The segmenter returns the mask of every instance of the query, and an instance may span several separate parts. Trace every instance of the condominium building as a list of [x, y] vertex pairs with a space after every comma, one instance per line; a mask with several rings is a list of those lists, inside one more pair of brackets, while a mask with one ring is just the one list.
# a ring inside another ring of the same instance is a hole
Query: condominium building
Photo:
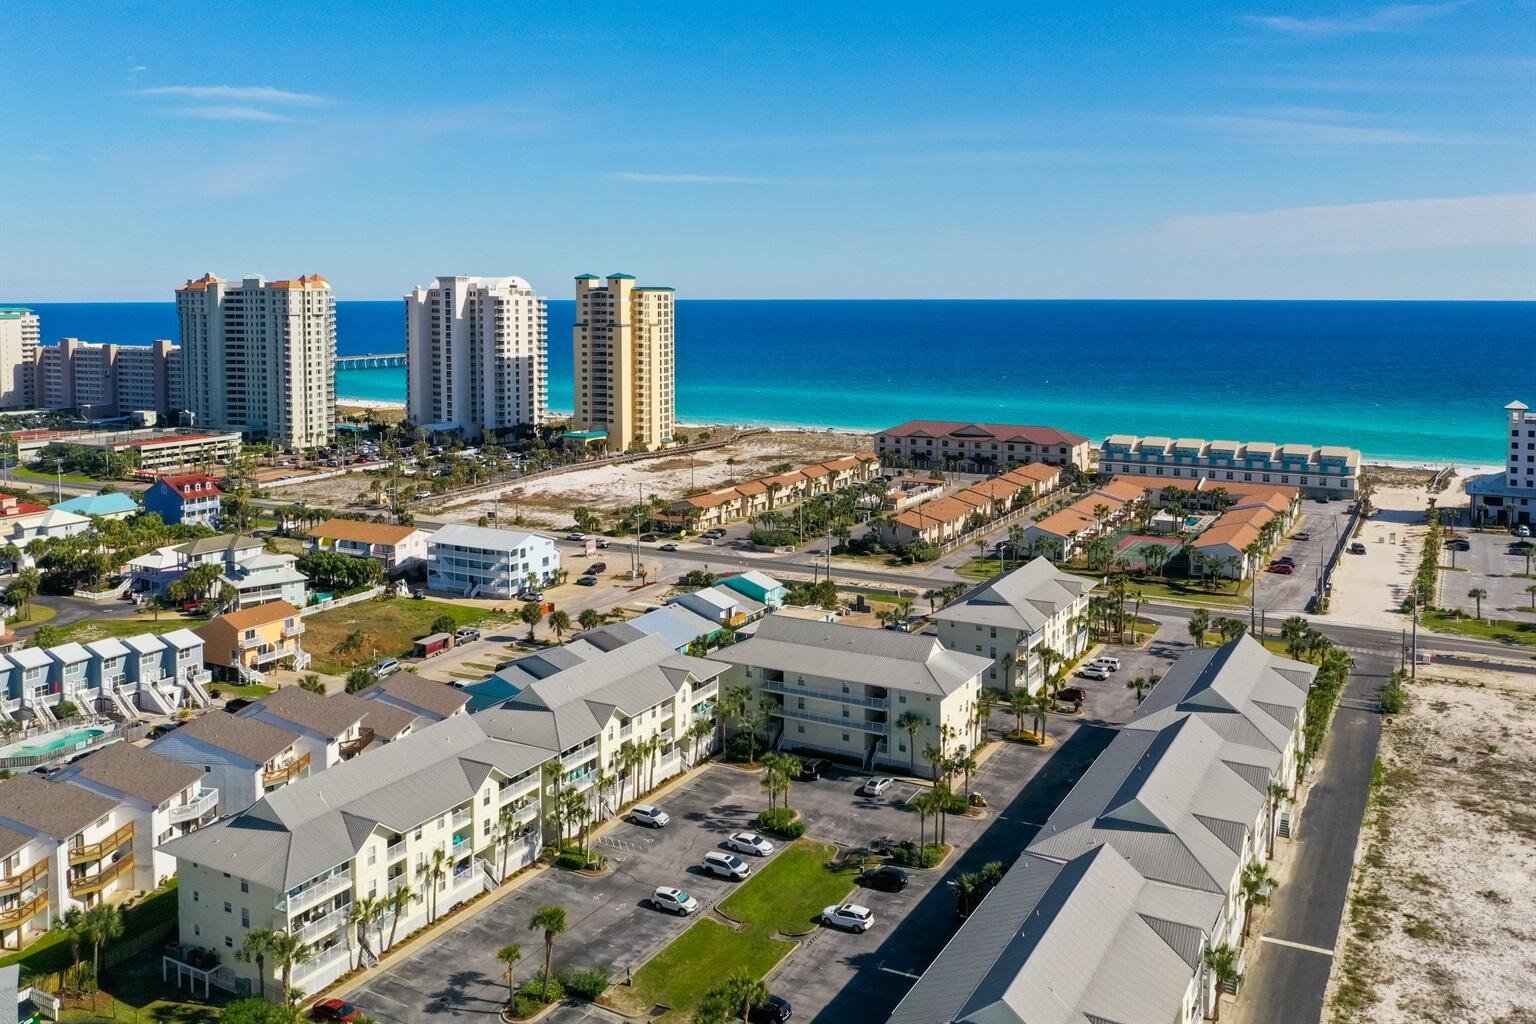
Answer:
[[1536, 416], [1524, 402], [1513, 401], [1503, 407], [1506, 417], [1506, 465], [1504, 471], [1471, 478], [1466, 485], [1474, 521], [1479, 523], [1490, 522], [1508, 526], [1521, 525], [1536, 526]]
[[653, 450], [671, 442], [675, 426], [675, 296], [672, 287], [638, 287], [630, 274], [611, 274], [605, 280], [587, 273], [576, 278], [576, 320], [574, 328], [574, 432], [600, 435], [608, 452], [642, 447]]
[[134, 810], [117, 799], [81, 787], [27, 773], [0, 782], [0, 838], [4, 838], [6, 872], [18, 889], [0, 894], [0, 929], [6, 942], [20, 946], [71, 911], [110, 901], [135, 889], [135, 859], [148, 855], [153, 839], [136, 833]]
[[427, 543], [429, 589], [453, 593], [466, 597], [511, 597], [551, 581], [560, 569], [560, 555], [551, 538], [536, 534], [456, 524], [450, 524], [429, 535]]
[[1276, 835], [1288, 835], [1307, 692], [1316, 670], [1308, 664], [1277, 657], [1247, 636], [1217, 649], [1192, 651], [1181, 657], [1036, 834], [1028, 848], [956, 934], [890, 1017], [890, 1024], [969, 1024], [1030, 1018], [1041, 991], [1050, 991], [1056, 1020], [1152, 1021], [1193, 1024], [1214, 1012], [1217, 981], [1204, 962], [1208, 948], [1239, 945], [1247, 907], [1240, 887], [1244, 867], [1268, 858]]
[[150, 750], [165, 757], [196, 768], [203, 773], [207, 784], [219, 792], [223, 814], [241, 811], [273, 791], [323, 769], [325, 764], [315, 764], [312, 755], [304, 750], [298, 733], [255, 719], [217, 712], [195, 717], [151, 745]]
[[1129, 476], [1192, 481], [1207, 479], [1214, 485], [1227, 482], [1297, 486], [1305, 496], [1353, 499], [1357, 495], [1361, 453], [1348, 447], [1227, 441], [1118, 434], [1106, 438], [1100, 451], [1099, 472]]
[[35, 403], [34, 373], [32, 369], [40, 339], [40, 327], [38, 315], [32, 310], [20, 307], [0, 307], [0, 409], [31, 409]]
[[318, 275], [269, 282], [256, 275], [235, 283], [207, 275], [177, 288], [186, 404], [199, 425], [234, 430], [295, 450], [328, 444], [335, 428], [335, 304], [328, 281]]
[[994, 473], [1009, 467], [1039, 462], [1059, 466], [1074, 465], [1081, 469], [1088, 469], [1090, 443], [1085, 437], [1051, 427], [926, 420], [911, 420], [880, 432], [876, 438], [876, 451], [884, 464], [898, 466], [937, 467], [960, 465], [973, 471]]
[[88, 418], [116, 416], [137, 412], [166, 413], [180, 411], [183, 397], [179, 351], [169, 340], [156, 340], [147, 345], [94, 344], [66, 337], [54, 345], [42, 345], [36, 350], [34, 367], [36, 403], [40, 408], [74, 411]]
[[434, 430], [457, 430], [473, 441], [519, 425], [543, 423], [547, 416], [547, 314], [545, 302], [523, 278], [439, 277], [431, 287], [418, 287], [405, 297], [406, 317], [408, 416], [412, 423]]
[[1037, 693], [1046, 684], [1046, 669], [1039, 652], [1045, 647], [1069, 661], [1081, 654], [1088, 644], [1085, 615], [1095, 580], [1058, 571], [1047, 558], [1039, 557], [1015, 570], [978, 586], [928, 617], [935, 622], [938, 639], [947, 649], [985, 656], [991, 661], [984, 680], [987, 687], [1008, 693], [1018, 686]]
[[[768, 701], [773, 745], [833, 754], [855, 760], [868, 769], [880, 764], [903, 768], [929, 766], [922, 752], [928, 746], [941, 744], [941, 727], [948, 725], [960, 736], [970, 735], [975, 702], [992, 661], [986, 656], [946, 649], [936, 637], [828, 623], [774, 613], [757, 622], [754, 636], [711, 653], [710, 658], [734, 666], [724, 679], [727, 686], [746, 685], [753, 691], [753, 703]], [[923, 720], [914, 737], [899, 722], [909, 710]]]

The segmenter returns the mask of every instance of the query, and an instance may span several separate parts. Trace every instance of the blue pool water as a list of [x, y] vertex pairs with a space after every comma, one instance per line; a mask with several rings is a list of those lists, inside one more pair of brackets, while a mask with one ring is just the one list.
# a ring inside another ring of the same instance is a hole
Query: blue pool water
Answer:
[[28, 757], [58, 754], [73, 750], [86, 745], [105, 734], [106, 730], [98, 728], [89, 728], [67, 732], [39, 741], [26, 741], [0, 749], [0, 757]]

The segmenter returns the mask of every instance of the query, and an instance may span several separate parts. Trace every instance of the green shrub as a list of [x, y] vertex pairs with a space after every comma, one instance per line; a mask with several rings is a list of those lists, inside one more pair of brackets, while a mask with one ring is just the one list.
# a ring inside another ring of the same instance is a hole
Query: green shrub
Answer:
[[556, 857], [557, 866], [570, 870], [600, 870], [606, 863], [606, 858], [596, 851], [584, 850], [575, 842], [567, 841]]
[[891, 852], [892, 859], [897, 865], [921, 868], [933, 868], [944, 858], [944, 847], [937, 843], [929, 843], [920, 848], [909, 840], [893, 848]]
[[609, 986], [611, 979], [610, 969], [606, 966], [598, 966], [593, 968], [581, 969], [561, 966], [556, 972], [556, 979], [566, 993], [589, 1001], [595, 1001]]
[[535, 978], [524, 982], [518, 989], [513, 1001], [513, 1012], [515, 1016], [523, 1017], [530, 1016], [543, 1007], [564, 997], [564, 989], [558, 978], [550, 978], [546, 986], [541, 978]]
[[797, 813], [793, 808], [783, 807], [774, 807], [763, 811], [757, 817], [756, 824], [760, 829], [788, 838], [798, 838], [806, 832], [806, 822], [798, 817]]

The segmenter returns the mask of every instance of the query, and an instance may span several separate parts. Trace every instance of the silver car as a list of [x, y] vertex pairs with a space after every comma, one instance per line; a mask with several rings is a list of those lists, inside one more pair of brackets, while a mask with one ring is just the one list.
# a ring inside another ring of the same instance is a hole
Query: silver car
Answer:
[[698, 900], [684, 890], [667, 886], [659, 886], [652, 892], [651, 903], [657, 909], [681, 916], [686, 916], [698, 910], [699, 906]]

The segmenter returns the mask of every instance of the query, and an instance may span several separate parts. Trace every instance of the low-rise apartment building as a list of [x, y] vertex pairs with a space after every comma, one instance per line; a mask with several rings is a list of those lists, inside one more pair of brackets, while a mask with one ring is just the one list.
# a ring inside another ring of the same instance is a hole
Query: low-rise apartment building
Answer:
[[1038, 554], [1043, 554], [1057, 561], [1069, 560], [1091, 541], [1129, 519], [1146, 502], [1146, 488], [1136, 482], [1115, 478], [1078, 499], [1068, 506], [1028, 526], [1025, 531], [1025, 544]]
[[161, 476], [144, 493], [144, 511], [159, 514], [164, 522], [174, 525], [201, 525], [216, 529], [219, 525], [222, 491], [216, 478], [196, 473]]
[[1039, 557], [1013, 571], [975, 587], [954, 602], [931, 614], [939, 640], [947, 649], [985, 656], [992, 662], [985, 676], [985, 686], [1008, 693], [1018, 686], [1038, 693], [1048, 682], [1040, 651], [1046, 647], [1069, 662], [1084, 652], [1088, 642], [1085, 617], [1094, 580], [1058, 571], [1048, 559]]
[[1064, 481], [1059, 468], [1037, 463], [1014, 468], [1003, 474], [947, 495], [934, 498], [900, 512], [877, 525], [876, 532], [881, 543], [889, 547], [899, 547], [914, 543], [942, 546], [950, 544], [995, 518], [1022, 507], [1058, 489]]
[[298, 733], [261, 721], [219, 712], [193, 718], [149, 746], [151, 751], [202, 771], [206, 787], [219, 791], [221, 812], [227, 814], [241, 811], [269, 793], [321, 769], [304, 750]]
[[836, 492], [854, 485], [868, 483], [880, 476], [879, 457], [870, 451], [803, 467], [799, 470], [763, 477], [743, 483], [684, 498], [672, 504], [667, 511], [689, 529], [707, 529], [742, 519], [749, 519], [766, 510], [784, 507], [813, 496]]
[[[210, 983], [234, 992], [273, 991], [281, 982], [276, 964], [241, 963], [235, 956], [251, 929], [265, 928], [300, 936], [311, 956], [293, 969], [292, 984], [313, 993], [352, 968], [360, 958], [359, 937], [348, 916], [354, 902], [367, 897], [385, 898], [404, 887], [419, 897], [400, 906], [398, 924], [390, 914], [365, 938], [377, 950], [388, 935], [403, 938], [439, 914], [486, 890], [502, 876], [503, 834], [518, 865], [538, 853], [539, 788], [547, 750], [490, 735], [472, 715], [452, 717], [356, 759], [269, 794], [243, 812], [169, 844], [166, 851], [178, 861], [180, 942], [206, 948], [218, 960]], [[511, 811], [516, 832], [504, 834], [497, 823], [503, 809]]]
[[1214, 483], [1267, 484], [1298, 487], [1305, 496], [1353, 499], [1357, 495], [1361, 456], [1358, 450], [1345, 447], [1214, 440], [1119, 434], [1108, 436], [1101, 446], [1099, 472], [1164, 480], [1210, 480]]
[[976, 1023], [1025, 1018], [1037, 991], [1049, 990], [1067, 1019], [1169, 1021], [1192, 1024], [1213, 1013], [1217, 991], [1203, 954], [1212, 947], [1239, 945], [1247, 910], [1240, 883], [1244, 867], [1269, 857], [1275, 834], [1289, 834], [1288, 800], [1274, 794], [1294, 789], [1306, 694], [1316, 670], [1309, 665], [1274, 656], [1248, 636], [1220, 648], [1188, 652], [1153, 689], [1134, 717], [1080, 779], [1000, 883], [974, 912], [890, 1017], [891, 1024]]
[[552, 539], [536, 534], [450, 523], [430, 535], [427, 540], [428, 588], [467, 597], [509, 598], [550, 582], [560, 570], [560, 555]]
[[1211, 575], [1234, 579], [1244, 579], [1261, 570], [1269, 548], [1292, 525], [1300, 497], [1296, 488], [1276, 488], [1268, 493], [1253, 493], [1240, 497], [1192, 541], [1190, 575]]
[[136, 859], [148, 855], [153, 838], [136, 834], [133, 810], [117, 800], [78, 786], [26, 774], [0, 781], [0, 827], [28, 837], [28, 843], [20, 850], [31, 863], [14, 875], [25, 899], [11, 900], [0, 894], [0, 918], [14, 921], [23, 941], [62, 919], [69, 910], [93, 906], [134, 890]]
[[876, 438], [876, 452], [886, 465], [926, 468], [959, 465], [971, 471], [995, 473], [1007, 467], [1041, 462], [1059, 466], [1073, 465], [1085, 471], [1089, 466], [1090, 442], [1086, 437], [1049, 427], [928, 420], [912, 420], [881, 431]]
[[381, 745], [400, 738], [410, 731], [414, 717], [404, 710], [343, 693], [319, 695], [298, 686], [284, 686], [238, 712], [238, 717], [260, 721], [296, 734], [301, 755], [309, 757], [312, 771], [325, 769], [357, 756], [375, 744]]
[[276, 667], [285, 667], [300, 671], [307, 667], [311, 659], [302, 646], [302, 636], [306, 628], [298, 610], [287, 602], [279, 600], [246, 608], [217, 617], [194, 631], [203, 639], [205, 646], [205, 661], [217, 679], [243, 682], [262, 682], [264, 672]]
[[163, 844], [213, 822], [218, 816], [219, 792], [206, 784], [205, 772], [145, 748], [119, 742], [100, 749], [54, 776], [54, 780], [78, 786], [117, 802], [133, 821], [136, 838], [133, 889], [152, 890], [175, 874], [175, 860], [158, 848]]
[[[733, 666], [723, 682], [728, 686], [746, 685], [752, 690], [752, 702], [769, 701], [773, 746], [832, 754], [858, 762], [867, 769], [880, 765], [925, 771], [930, 767], [922, 752], [926, 746], [940, 743], [940, 729], [947, 724], [961, 736], [969, 736], [976, 699], [992, 663], [988, 657], [946, 649], [936, 637], [829, 623], [776, 614], [758, 621], [752, 637], [711, 653], [710, 658]], [[922, 720], [914, 736], [899, 722], [910, 711]]]
[[363, 691], [359, 696], [367, 701], [394, 708], [411, 716], [411, 727], [418, 729], [464, 712], [471, 697], [459, 688], [429, 680], [410, 672], [401, 670], [390, 674]]
[[309, 545], [312, 550], [329, 551], [379, 561], [388, 573], [401, 572], [426, 560], [428, 533], [415, 527], [346, 519], [333, 518], [309, 530]]

